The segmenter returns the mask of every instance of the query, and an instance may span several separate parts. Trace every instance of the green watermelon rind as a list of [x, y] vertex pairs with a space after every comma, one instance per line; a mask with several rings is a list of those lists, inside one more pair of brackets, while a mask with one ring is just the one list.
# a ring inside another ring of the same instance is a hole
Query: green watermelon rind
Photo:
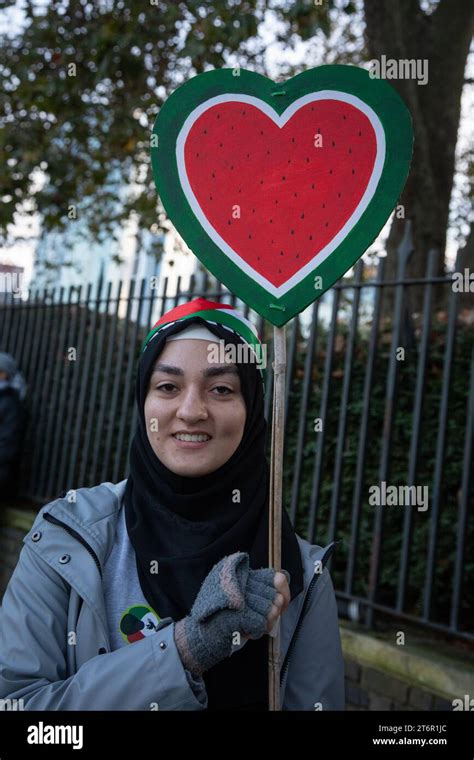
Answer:
[[[275, 326], [282, 326], [316, 300], [350, 269], [376, 238], [398, 201], [408, 175], [413, 148], [413, 130], [411, 116], [405, 104], [394, 88], [384, 80], [372, 78], [366, 70], [355, 66], [329, 65], [308, 70], [282, 83], [277, 83], [257, 73], [242, 69], [239, 76], [234, 76], [232, 68], [208, 71], [189, 80], [170, 95], [162, 107], [154, 123], [153, 132], [158, 138], [158, 146], [150, 148], [154, 180], [164, 208], [170, 219], [187, 244], [208, 270], [236, 295]], [[305, 95], [327, 89], [336, 90], [358, 97], [374, 110], [383, 126], [386, 144], [385, 160], [376, 191], [360, 218], [345, 238], [324, 262], [317, 265], [317, 275], [321, 276], [324, 287], [319, 290], [314, 289], [314, 270], [281, 297], [275, 297], [244, 272], [221, 251], [199, 223], [180, 184], [176, 155], [177, 137], [188, 115], [200, 104], [216, 96], [235, 93], [255, 96], [272, 107], [279, 116], [292, 102]], [[274, 92], [285, 92], [276, 97]]]

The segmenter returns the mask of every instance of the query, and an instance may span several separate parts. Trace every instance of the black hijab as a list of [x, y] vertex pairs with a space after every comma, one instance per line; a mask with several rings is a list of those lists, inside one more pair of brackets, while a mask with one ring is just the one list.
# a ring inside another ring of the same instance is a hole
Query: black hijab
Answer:
[[[136, 385], [136, 399], [138, 406], [138, 427], [130, 448], [130, 474], [127, 481], [124, 498], [127, 531], [135, 551], [139, 581], [145, 598], [161, 618], [170, 616], [175, 622], [188, 614], [205, 577], [220, 559], [237, 551], [248, 552], [252, 570], [268, 566], [268, 516], [269, 468], [265, 453], [266, 422], [264, 417], [263, 384], [255, 362], [237, 363], [247, 413], [242, 440], [230, 459], [215, 471], [201, 477], [183, 477], [169, 470], [154, 453], [147, 436], [144, 409], [151, 373], [167, 339], [194, 324], [203, 325], [219, 338], [235, 345], [243, 342], [240, 336], [226, 328], [196, 316], [184, 319], [162, 328], [149, 342], [139, 361]], [[204, 673], [209, 709], [268, 710], [267, 652], [268, 635], [256, 640], [248, 640], [240, 650]], [[283, 509], [282, 532], [282, 567], [290, 573], [290, 590], [292, 599], [303, 590], [303, 567], [297, 539], [287, 513]], [[151, 563], [158, 561], [158, 572], [150, 573]], [[240, 490], [240, 501], [236, 498], [235, 489]]]

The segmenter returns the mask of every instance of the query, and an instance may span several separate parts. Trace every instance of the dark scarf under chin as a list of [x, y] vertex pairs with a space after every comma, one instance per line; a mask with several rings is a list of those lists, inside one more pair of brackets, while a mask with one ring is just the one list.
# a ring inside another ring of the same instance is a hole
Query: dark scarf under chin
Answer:
[[[265, 455], [266, 424], [263, 411], [263, 387], [256, 365], [250, 363], [238, 365], [242, 391], [247, 411], [243, 437], [237, 449], [227, 462], [217, 470], [201, 477], [183, 477], [172, 472], [157, 458], [148, 440], [144, 415], [144, 405], [152, 369], [169, 336], [177, 333], [194, 323], [204, 325], [219, 338], [236, 345], [241, 339], [221, 326], [210, 323], [200, 317], [192, 317], [163, 328], [149, 345], [140, 360], [137, 379], [138, 427], [130, 449], [130, 474], [127, 481], [124, 498], [127, 531], [135, 551], [140, 584], [145, 597], [161, 618], [170, 617], [176, 621], [188, 614], [205, 577], [220, 559], [237, 551], [249, 552], [251, 569], [268, 568], [268, 503], [269, 467]], [[228, 709], [267, 709], [268, 699], [267, 664], [268, 639], [266, 635], [257, 640], [250, 640], [239, 650], [204, 674], [209, 710]], [[282, 534], [282, 567], [291, 574], [290, 590], [292, 599], [303, 590], [303, 567], [297, 539], [287, 514], [283, 509]], [[158, 573], [149, 572], [158, 562]]]

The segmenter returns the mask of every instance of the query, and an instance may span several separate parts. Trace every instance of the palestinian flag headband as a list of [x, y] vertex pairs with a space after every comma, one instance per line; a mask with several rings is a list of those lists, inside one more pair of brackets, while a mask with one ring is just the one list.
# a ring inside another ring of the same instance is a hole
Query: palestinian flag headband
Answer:
[[200, 317], [210, 324], [220, 325], [241, 338], [245, 345], [249, 347], [244, 360], [255, 362], [265, 388], [266, 372], [266, 347], [261, 342], [257, 331], [254, 325], [230, 305], [211, 301], [201, 298], [197, 298], [172, 309], [163, 315], [155, 324], [147, 335], [143, 343], [141, 351], [141, 356], [153, 340], [163, 329], [169, 327], [177, 322], [186, 320], [195, 317]]

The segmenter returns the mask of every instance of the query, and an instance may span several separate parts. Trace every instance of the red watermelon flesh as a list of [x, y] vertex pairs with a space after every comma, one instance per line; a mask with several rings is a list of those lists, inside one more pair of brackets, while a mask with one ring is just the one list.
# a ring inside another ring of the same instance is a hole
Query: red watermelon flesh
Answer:
[[[190, 129], [184, 147], [184, 160], [189, 184], [208, 222], [233, 250], [276, 287], [286, 282], [328, 244], [341, 229], [358, 206], [370, 179], [376, 158], [376, 135], [369, 118], [355, 106], [344, 101], [328, 99], [302, 105], [281, 129], [256, 106], [240, 102], [224, 102], [211, 107], [198, 117]], [[316, 134], [322, 134], [322, 147], [315, 147]], [[240, 206], [240, 218], [235, 218], [235, 206]]]

